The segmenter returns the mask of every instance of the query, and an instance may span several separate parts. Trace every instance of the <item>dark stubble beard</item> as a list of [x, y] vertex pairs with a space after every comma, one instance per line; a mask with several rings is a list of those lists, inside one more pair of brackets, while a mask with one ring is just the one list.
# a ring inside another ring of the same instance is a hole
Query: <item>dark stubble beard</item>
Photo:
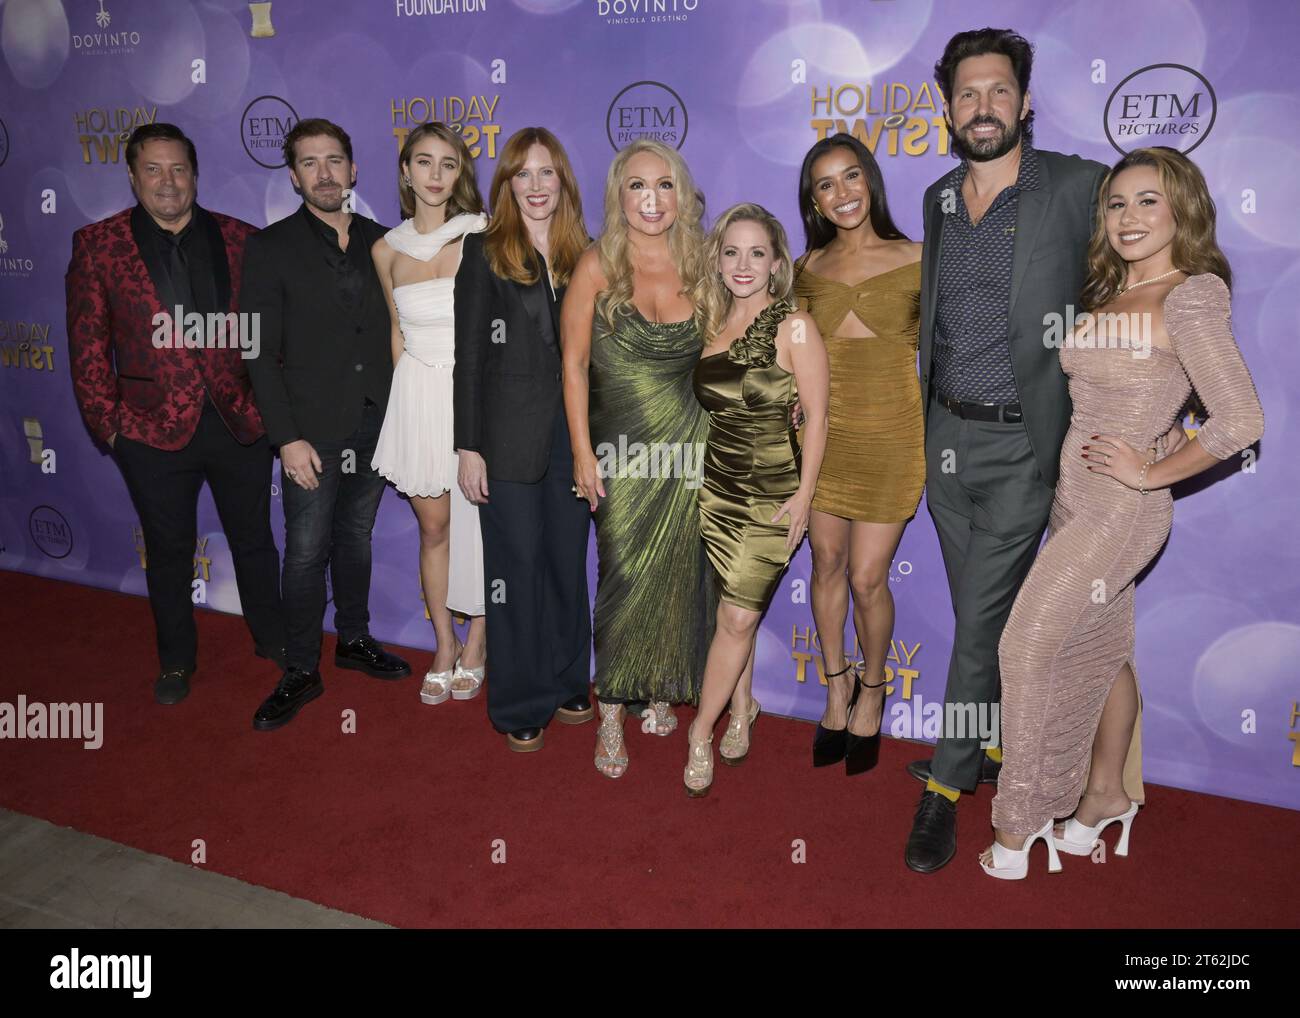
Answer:
[[342, 208], [345, 198], [343, 185], [340, 184], [337, 191], [328, 192], [328, 196], [309, 189], [304, 192], [304, 200], [310, 205], [323, 212], [330, 213], [337, 212]]
[[994, 117], [976, 118], [967, 124], [964, 131], [982, 124], [996, 123], [1005, 128], [1003, 134], [997, 137], [969, 142], [958, 132], [953, 132], [953, 146], [960, 156], [970, 161], [982, 162], [996, 159], [1013, 150], [1021, 141], [1023, 130], [1023, 121], [1017, 119], [1009, 131]]

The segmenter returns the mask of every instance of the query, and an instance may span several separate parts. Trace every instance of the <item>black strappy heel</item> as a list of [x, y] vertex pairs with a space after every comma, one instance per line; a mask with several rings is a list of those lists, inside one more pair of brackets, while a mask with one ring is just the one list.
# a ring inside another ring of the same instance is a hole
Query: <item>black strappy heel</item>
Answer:
[[[882, 697], [880, 724], [876, 733], [870, 736], [859, 736], [845, 730], [846, 740], [844, 755], [846, 776], [853, 776], [864, 773], [875, 767], [878, 761], [883, 727], [884, 701]], [[862, 688], [874, 689], [886, 685], [885, 680], [875, 684], [864, 683], [859, 676], [856, 681], [855, 702], [858, 694]]]
[[[833, 765], [844, 759], [846, 754], [848, 745], [847, 720], [846, 727], [841, 729], [828, 729], [817, 723], [813, 747], [813, 767], [823, 767]], [[855, 680], [855, 687], [847, 709], [851, 710], [856, 702], [858, 695], [858, 684]], [[854, 666], [850, 664], [840, 671], [826, 675], [828, 680], [848, 672]]]

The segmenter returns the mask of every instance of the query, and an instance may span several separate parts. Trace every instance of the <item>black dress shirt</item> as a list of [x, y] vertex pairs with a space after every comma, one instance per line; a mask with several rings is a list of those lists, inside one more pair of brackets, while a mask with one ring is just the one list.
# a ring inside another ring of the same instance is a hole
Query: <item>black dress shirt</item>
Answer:
[[1020, 191], [1039, 187], [1038, 160], [1034, 149], [1027, 142], [1023, 144], [1017, 181], [999, 193], [977, 225], [972, 223], [961, 192], [969, 164], [964, 160], [942, 185], [954, 191], [956, 208], [943, 223], [935, 316], [934, 388], [940, 395], [963, 401], [1004, 404], [1020, 401], [1010, 355], [1008, 318], [1015, 234]]
[[315, 233], [321, 239], [323, 256], [330, 270], [340, 300], [351, 312], [358, 309], [370, 262], [370, 253], [356, 216], [350, 217], [347, 251], [340, 248], [336, 229], [313, 213], [304, 202], [300, 212], [310, 222]]

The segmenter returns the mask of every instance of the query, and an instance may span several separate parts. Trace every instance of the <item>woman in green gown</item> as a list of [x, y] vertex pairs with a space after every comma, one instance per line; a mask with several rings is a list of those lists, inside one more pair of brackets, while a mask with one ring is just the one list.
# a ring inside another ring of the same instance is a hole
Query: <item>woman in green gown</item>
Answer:
[[603, 236], [580, 258], [565, 298], [561, 317], [565, 404], [574, 456], [575, 493], [589, 502], [595, 516], [599, 565], [594, 624], [596, 664], [595, 686], [601, 717], [594, 763], [604, 776], [616, 779], [626, 772], [628, 761], [623, 729], [629, 705], [648, 700], [643, 729], [668, 736], [677, 726], [669, 704], [697, 701], [708, 641], [713, 629], [714, 594], [699, 530], [697, 500], [708, 421], [693, 392], [693, 372], [702, 346], [693, 296], [700, 283], [703, 202], [679, 153], [660, 143], [643, 139], [619, 151], [607, 175]]

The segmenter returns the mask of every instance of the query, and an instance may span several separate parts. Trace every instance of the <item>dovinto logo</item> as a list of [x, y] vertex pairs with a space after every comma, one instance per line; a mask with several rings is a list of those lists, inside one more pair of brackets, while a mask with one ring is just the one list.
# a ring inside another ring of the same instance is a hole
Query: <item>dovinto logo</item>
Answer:
[[701, 0], [595, 0], [596, 14], [612, 25], [678, 22], [688, 21], [690, 15], [699, 8]]
[[59, 511], [48, 505], [41, 505], [34, 508], [29, 517], [29, 532], [38, 549], [49, 557], [56, 559], [66, 558], [71, 552], [73, 547], [73, 535], [71, 527]]
[[1122, 154], [1141, 147], [1164, 145], [1189, 153], [1201, 144], [1209, 134], [1217, 115], [1217, 98], [1209, 80], [1197, 70], [1180, 64], [1162, 63], [1147, 66], [1131, 73], [1118, 84], [1108, 99], [1104, 114], [1104, 129], [1113, 147]]
[[282, 149], [284, 138], [299, 120], [297, 113], [286, 100], [272, 95], [262, 95], [250, 102], [242, 114], [240, 123], [241, 137], [246, 152], [252, 160], [267, 169], [277, 169], [285, 166]]
[[680, 150], [685, 141], [688, 125], [688, 117], [686, 107], [680, 95], [667, 85], [655, 81], [645, 80], [628, 85], [615, 96], [607, 113], [607, 135], [615, 152], [638, 139], [652, 139]]
[[83, 33], [72, 33], [71, 38], [73, 48], [82, 54], [91, 55], [106, 55], [130, 53], [141, 44], [142, 38], [141, 33], [114, 22], [112, 13], [106, 8], [106, 0], [98, 0], [98, 7], [94, 14], [94, 30]]
[[4, 226], [4, 219], [0, 214], [0, 277], [6, 277], [27, 278], [34, 270], [34, 261], [30, 258], [9, 254], [10, 244], [3, 236]]

